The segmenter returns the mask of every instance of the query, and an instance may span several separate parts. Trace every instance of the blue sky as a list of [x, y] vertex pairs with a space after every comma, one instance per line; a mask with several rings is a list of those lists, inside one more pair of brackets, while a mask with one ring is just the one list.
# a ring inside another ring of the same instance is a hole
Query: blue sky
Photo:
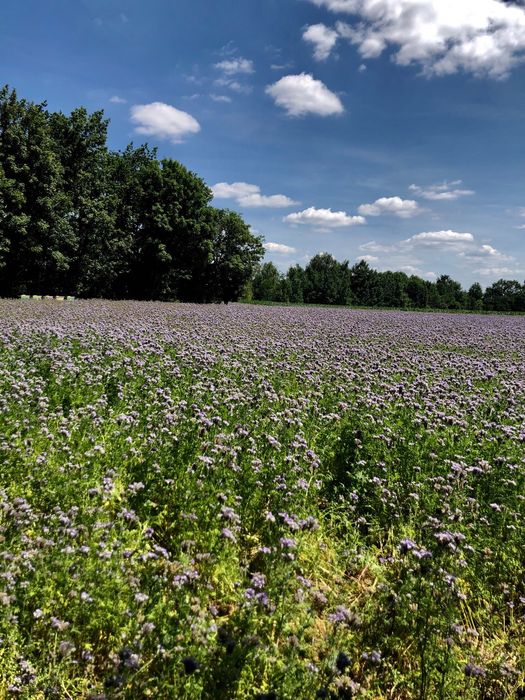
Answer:
[[377, 269], [400, 269], [432, 279], [445, 272], [467, 285], [478, 279], [484, 286], [499, 278], [525, 279], [525, 2], [496, 0], [151, 0], [3, 0], [0, 30], [1, 82], [16, 88], [20, 96], [36, 101], [47, 100], [51, 109], [67, 112], [83, 104], [90, 110], [103, 109], [110, 119], [109, 146], [122, 150], [130, 141], [158, 146], [160, 156], [176, 158], [201, 176], [215, 192], [215, 205], [240, 211], [253, 230], [265, 236], [268, 257], [282, 270], [323, 250], [352, 263], [364, 256]]

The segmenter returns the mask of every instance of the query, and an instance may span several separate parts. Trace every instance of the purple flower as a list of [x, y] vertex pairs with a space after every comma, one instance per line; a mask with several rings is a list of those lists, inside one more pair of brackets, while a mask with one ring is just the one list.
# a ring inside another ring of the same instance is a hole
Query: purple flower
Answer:
[[235, 536], [231, 529], [227, 528], [222, 528], [221, 533], [221, 537], [225, 539], [229, 540], [234, 543], [237, 541]]

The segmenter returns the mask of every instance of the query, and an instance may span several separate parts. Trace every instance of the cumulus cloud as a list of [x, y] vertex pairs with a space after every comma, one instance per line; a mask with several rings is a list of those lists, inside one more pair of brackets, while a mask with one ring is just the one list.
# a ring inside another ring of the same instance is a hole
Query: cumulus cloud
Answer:
[[147, 104], [131, 106], [131, 120], [135, 125], [135, 131], [140, 134], [157, 137], [163, 139], [168, 139], [173, 143], [180, 143], [186, 135], [198, 133], [200, 129], [200, 124], [192, 115], [162, 102], [155, 102]]
[[424, 74], [439, 76], [465, 71], [475, 75], [496, 78], [505, 77], [513, 67], [525, 59], [525, 9], [522, 5], [495, 0], [461, 0], [454, 2], [443, 0], [311, 0], [315, 5], [326, 8], [336, 13], [345, 13], [355, 16], [358, 21], [354, 23], [337, 22], [336, 32], [357, 46], [360, 54], [365, 58], [376, 58], [389, 47], [394, 49], [393, 59], [400, 65], [421, 65]]
[[225, 183], [227, 182], [218, 182], [211, 188], [215, 198], [220, 199], [232, 199], [236, 201], [239, 206], [250, 207], [284, 208], [298, 204], [298, 202], [282, 194], [268, 195], [262, 195], [259, 186], [243, 182]]
[[493, 256], [498, 256], [498, 257], [502, 254], [496, 249], [489, 245], [482, 245], [480, 249], [484, 255]]
[[[254, 73], [254, 66], [253, 61], [240, 57], [225, 58], [219, 62], [214, 64], [215, 68], [223, 74], [213, 82], [215, 86], [221, 88], [226, 88], [234, 92], [242, 94], [248, 94], [252, 91], [252, 87], [241, 79], [249, 75]], [[224, 50], [230, 51], [228, 45]]]
[[362, 216], [352, 216], [343, 211], [333, 211], [330, 209], [318, 209], [311, 207], [302, 211], [289, 214], [282, 220], [288, 223], [296, 225], [307, 225], [325, 229], [347, 227], [366, 223], [366, 219]]
[[404, 200], [397, 196], [393, 197], [384, 197], [377, 199], [374, 203], [363, 204], [358, 207], [358, 213], [367, 216], [394, 215], [403, 218], [409, 218], [417, 215], [422, 212], [415, 200]]
[[431, 279], [436, 277], [434, 272], [424, 271], [434, 266], [439, 259], [448, 262], [455, 259], [456, 264], [461, 264], [473, 274], [488, 277], [501, 277], [520, 273], [519, 268], [510, 266], [517, 264], [515, 258], [505, 254], [489, 244], [479, 242], [472, 233], [445, 230], [441, 231], [427, 231], [418, 233], [406, 239], [385, 243], [372, 240], [359, 246], [363, 259], [380, 258], [380, 269], [397, 269]]
[[514, 259], [514, 258], [501, 252], [490, 245], [485, 244], [473, 249], [468, 249], [460, 252], [459, 255], [472, 262], [488, 262], [493, 263], [497, 261], [509, 261]]
[[235, 58], [231, 59], [226, 59], [215, 64], [215, 68], [230, 76], [238, 74], [252, 74], [254, 71], [253, 61], [243, 58]]
[[425, 245], [427, 244], [432, 245], [437, 243], [442, 244], [473, 242], [475, 237], [470, 233], [463, 233], [450, 230], [441, 230], [443, 231], [425, 232], [421, 232], [403, 241], [403, 243], [421, 244]]
[[369, 263], [374, 262], [376, 262], [380, 259], [376, 256], [372, 255], [361, 255], [363, 256], [358, 256], [357, 260], [360, 261], [364, 261]]
[[444, 200], [448, 201], [457, 199], [464, 196], [468, 196], [476, 194], [473, 190], [457, 188], [462, 184], [462, 179], [450, 182], [445, 182], [424, 187], [413, 184], [409, 185], [409, 190], [419, 197], [429, 200], [437, 201]]
[[124, 104], [128, 101], [127, 100], [119, 96], [115, 95], [111, 97], [110, 96], [109, 102], [116, 104]]
[[296, 249], [290, 246], [284, 244], [273, 242], [268, 242], [264, 244], [264, 248], [268, 251], [286, 255], [296, 253], [297, 251]]
[[310, 74], [303, 73], [296, 75], [289, 75], [282, 78], [274, 84], [267, 86], [266, 91], [274, 100], [277, 105], [285, 109], [288, 116], [298, 117], [308, 114], [314, 114], [322, 116], [338, 115], [344, 112], [343, 106], [338, 96], [329, 90], [323, 82], [315, 79]]
[[359, 250], [366, 254], [380, 253], [393, 255], [422, 254], [425, 250], [433, 255], [439, 254], [454, 255], [468, 262], [494, 265], [495, 262], [509, 261], [514, 259], [488, 244], [480, 244], [471, 232], [458, 232], [450, 230], [420, 232], [410, 237], [390, 244], [379, 243], [375, 241], [370, 241], [360, 246]]
[[420, 249], [424, 247], [451, 253], [456, 254], [458, 257], [470, 262], [479, 263], [514, 260], [513, 258], [503, 253], [492, 246], [487, 244], [479, 244], [472, 233], [463, 233], [447, 230], [448, 231], [424, 232], [420, 233], [400, 242], [399, 247], [409, 249]]
[[319, 24], [311, 25], [306, 28], [302, 35], [304, 40], [312, 44], [314, 48], [314, 59], [321, 61], [326, 60], [329, 56], [338, 39], [339, 35], [338, 32], [321, 23]]

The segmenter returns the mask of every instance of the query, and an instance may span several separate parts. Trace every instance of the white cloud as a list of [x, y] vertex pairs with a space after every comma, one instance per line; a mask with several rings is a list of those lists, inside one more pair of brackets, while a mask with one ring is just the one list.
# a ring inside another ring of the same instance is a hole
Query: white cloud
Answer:
[[256, 193], [260, 192], [260, 188], [256, 185], [240, 182], [229, 183], [223, 182], [219, 182], [212, 187], [212, 192], [216, 198], [228, 198], [237, 199]]
[[227, 88], [237, 93], [242, 94], [249, 94], [253, 91], [251, 85], [245, 84], [233, 79], [229, 78], [220, 78], [214, 81], [214, 86], [221, 88]]
[[370, 241], [366, 243], [359, 246], [359, 250], [364, 252], [377, 253], [387, 253], [393, 251], [393, 246], [389, 245], [382, 244], [375, 241]]
[[302, 35], [304, 40], [314, 45], [314, 58], [319, 61], [326, 60], [329, 56], [339, 37], [338, 32], [321, 23], [319, 24], [311, 25], [306, 28]]
[[200, 132], [200, 126], [198, 122], [193, 116], [170, 105], [160, 102], [154, 102], [148, 104], [131, 106], [131, 121], [136, 125], [135, 129], [136, 133], [168, 139], [175, 143], [180, 143], [186, 135]]
[[262, 195], [258, 193], [254, 193], [246, 196], [239, 201], [240, 204], [246, 207], [257, 207], [282, 208], [292, 206], [299, 203], [282, 194], [272, 195]]
[[[414, 253], [421, 254], [425, 253], [433, 255], [454, 256], [466, 262], [493, 266], [496, 262], [511, 261], [515, 259], [505, 254], [488, 244], [479, 244], [473, 234], [468, 232], [458, 232], [450, 230], [443, 230], [418, 233], [406, 239], [389, 244], [378, 243], [373, 241], [360, 245], [359, 250], [367, 254], [381, 253], [396, 257], [401, 255], [406, 258], [407, 254], [413, 259], [409, 263], [414, 264]], [[415, 264], [423, 262], [419, 259]]]
[[218, 182], [211, 188], [215, 198], [220, 199], [233, 199], [241, 206], [250, 207], [285, 208], [299, 203], [282, 194], [270, 195], [262, 195], [259, 186], [243, 182], [225, 183], [227, 182]]
[[215, 64], [215, 68], [221, 71], [226, 75], [246, 74], [250, 74], [254, 73], [253, 61], [243, 58], [235, 58], [221, 61]]
[[482, 245], [480, 249], [483, 253], [489, 256], [499, 256], [501, 255], [496, 249], [489, 245]]
[[499, 251], [493, 247], [487, 244], [482, 245], [459, 253], [460, 256], [465, 258], [470, 261], [477, 262], [482, 262], [489, 261], [493, 263], [496, 261], [509, 261], [515, 259], [511, 256], [509, 256]]
[[369, 263], [372, 262], [376, 262], [380, 259], [376, 256], [370, 255], [362, 255], [357, 258], [358, 262], [359, 261], [361, 260]]
[[378, 199], [373, 203], [360, 205], [358, 208], [358, 213], [366, 216], [379, 216], [385, 214], [395, 215], [401, 218], [409, 218], [420, 214], [422, 211], [418, 206], [417, 202], [413, 200], [404, 200], [397, 196], [392, 197], [383, 197]]
[[318, 209], [311, 207], [302, 211], [289, 214], [283, 219], [286, 223], [319, 227], [326, 229], [352, 226], [366, 223], [366, 219], [361, 216], [352, 216], [343, 211], [339, 211], [335, 212], [330, 209]]
[[413, 184], [409, 185], [409, 190], [418, 196], [428, 200], [438, 201], [441, 200], [455, 200], [461, 197], [473, 195], [476, 193], [472, 190], [456, 188], [463, 183], [460, 179], [452, 182], [445, 182], [424, 187]]
[[525, 229], [525, 224], [521, 225], [520, 225], [515, 228], [522, 230]]
[[109, 102], [116, 104], [123, 104], [127, 103], [127, 100], [119, 96], [115, 95], [111, 97], [110, 96]]
[[266, 93], [272, 97], [277, 105], [284, 108], [289, 116], [302, 116], [306, 114], [314, 114], [326, 116], [344, 113], [343, 106], [338, 96], [327, 88], [322, 81], [314, 79], [311, 74], [302, 73], [298, 75], [288, 75], [266, 88]]
[[420, 244], [426, 245], [428, 244], [432, 245], [436, 243], [441, 244], [443, 243], [448, 244], [452, 243], [452, 244], [469, 242], [469, 243], [474, 241], [474, 237], [470, 232], [463, 233], [450, 230], [441, 230], [443, 231], [425, 232], [419, 233], [403, 241], [403, 243]]
[[356, 11], [357, 4], [356, 0], [310, 0], [315, 4], [320, 7], [326, 7], [330, 10], [334, 12], [340, 12], [355, 13]]
[[409, 275], [416, 275], [421, 276], [421, 269], [413, 265], [405, 264], [407, 265], [401, 265], [400, 264], [399, 269]]
[[524, 273], [525, 269], [521, 268], [497, 267], [485, 267], [475, 270], [474, 272], [479, 275], [491, 277], [501, 277], [511, 275], [520, 275]]
[[263, 245], [267, 251], [282, 254], [292, 254], [298, 251], [294, 248], [284, 244], [273, 242], [268, 242]]
[[216, 102], [229, 103], [233, 100], [228, 96], [226, 95], [216, 94], [212, 94], [214, 93], [210, 94], [210, 98]]
[[290, 61], [286, 63], [276, 64], [271, 64], [270, 69], [276, 71], [281, 71], [288, 70], [294, 67], [294, 65], [293, 61]]
[[[213, 82], [215, 86], [221, 88], [226, 88], [234, 92], [241, 94], [248, 94], [252, 92], [252, 86], [242, 82], [238, 79], [254, 73], [254, 66], [253, 61], [240, 57], [234, 58], [228, 58], [214, 64], [214, 67], [222, 73], [222, 77], [218, 78]], [[235, 50], [228, 45], [224, 48], [227, 53]]]
[[473, 234], [467, 232], [463, 233], [450, 230], [445, 230], [441, 231], [423, 232], [414, 235], [406, 239], [389, 244], [378, 243], [373, 241], [363, 244], [358, 248], [365, 253], [383, 253], [404, 252], [418, 248], [435, 248], [452, 249], [458, 253], [470, 250], [477, 250]]
[[310, 0], [315, 4], [337, 13], [347, 13], [355, 16], [361, 21], [350, 24], [338, 21], [336, 28], [338, 34], [357, 46], [360, 53], [364, 58], [376, 58], [390, 46], [394, 48], [394, 60], [400, 65], [416, 64], [421, 66], [424, 74], [441, 76], [463, 71], [479, 76], [485, 75], [494, 78], [504, 78], [514, 66], [525, 60], [525, 9], [521, 6], [497, 0]]

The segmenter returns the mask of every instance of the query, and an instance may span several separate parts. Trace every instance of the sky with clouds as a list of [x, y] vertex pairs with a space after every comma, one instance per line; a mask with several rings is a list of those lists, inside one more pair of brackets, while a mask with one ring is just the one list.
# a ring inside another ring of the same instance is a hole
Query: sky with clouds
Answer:
[[12, 0], [3, 0], [0, 30], [1, 82], [16, 88], [20, 96], [36, 101], [47, 100], [50, 109], [67, 112], [82, 104], [90, 110], [103, 109], [110, 119], [109, 144], [121, 150], [131, 141], [156, 146], [161, 157], [173, 157], [204, 178], [214, 193], [214, 204], [236, 210], [266, 241], [266, 257], [283, 270], [295, 263], [305, 264], [316, 252], [325, 251], [351, 263], [364, 257], [375, 269], [396, 269], [430, 278], [447, 273], [467, 286], [478, 279], [484, 286], [499, 278], [525, 280], [525, 0], [184, 0]]

